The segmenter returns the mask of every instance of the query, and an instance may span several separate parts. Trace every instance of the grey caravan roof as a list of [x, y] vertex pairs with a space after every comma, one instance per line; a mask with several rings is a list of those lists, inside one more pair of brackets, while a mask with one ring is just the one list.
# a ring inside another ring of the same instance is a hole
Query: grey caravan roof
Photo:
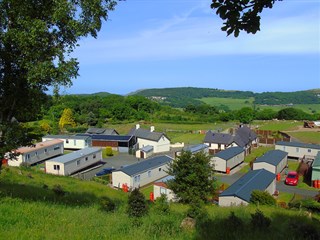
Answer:
[[258, 190], [265, 191], [268, 186], [275, 180], [276, 175], [264, 169], [261, 169], [257, 170], [252, 170], [247, 173], [219, 195], [219, 196], [223, 197], [224, 196], [232, 196], [237, 197], [247, 202], [251, 201], [250, 200], [251, 194], [253, 190]]
[[288, 146], [297, 147], [306, 148], [319, 149], [320, 151], [320, 145], [315, 144], [311, 144], [298, 142], [288, 142], [280, 141], [275, 143], [277, 144], [276, 145]]
[[116, 171], [121, 171], [130, 176], [131, 176], [135, 175], [139, 173], [145, 172], [147, 171], [163, 165], [172, 161], [174, 159], [166, 155], [161, 155], [163, 156], [157, 156], [144, 161], [140, 162], [124, 167], [121, 169], [120, 169]]
[[190, 151], [192, 153], [198, 152], [199, 151], [204, 150], [208, 148], [208, 145], [204, 144], [197, 144], [199, 145], [194, 145], [186, 147], [183, 148], [184, 151]]
[[215, 154], [214, 157], [218, 157], [225, 160], [228, 160], [234, 157], [235, 156], [239, 155], [240, 153], [244, 152], [244, 149], [240, 147], [232, 147], [228, 148]]
[[266, 152], [264, 155], [256, 159], [254, 162], [265, 162], [270, 164], [276, 166], [288, 155], [288, 153], [280, 150], [273, 150]]
[[95, 153], [101, 151], [101, 148], [97, 147], [87, 147], [89, 148], [80, 149], [82, 150], [75, 151], [71, 153], [63, 155], [59, 157], [54, 158], [47, 161], [48, 162], [53, 162], [66, 163], [71, 162], [75, 160], [83, 157], [87, 155]]

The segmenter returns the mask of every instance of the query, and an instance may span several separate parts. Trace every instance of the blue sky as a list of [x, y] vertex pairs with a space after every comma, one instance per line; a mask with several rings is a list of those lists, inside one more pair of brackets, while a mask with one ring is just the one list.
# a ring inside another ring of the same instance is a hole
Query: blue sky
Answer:
[[73, 55], [80, 61], [79, 77], [73, 81], [73, 86], [64, 90], [65, 93], [91, 93], [103, 91], [118, 94], [126, 94], [140, 89], [151, 88], [180, 87], [197, 87], [216, 88], [230, 90], [248, 90], [256, 92], [271, 91], [295, 91], [316, 88], [320, 88], [320, 0], [286, 0], [276, 3], [273, 9], [266, 9], [262, 16], [261, 31], [254, 35], [242, 32], [238, 38], [231, 36], [227, 37], [225, 32], [221, 32], [222, 21], [210, 8], [211, 0], [128, 0], [119, 2], [115, 11], [109, 14], [109, 21], [105, 22], [97, 39], [91, 38], [82, 39]]

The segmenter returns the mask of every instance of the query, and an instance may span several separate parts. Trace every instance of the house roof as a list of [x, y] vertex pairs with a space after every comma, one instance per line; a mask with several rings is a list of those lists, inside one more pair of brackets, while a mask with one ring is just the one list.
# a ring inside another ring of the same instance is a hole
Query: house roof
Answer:
[[110, 135], [118, 135], [118, 133], [115, 129], [101, 128], [90, 128], [85, 132], [88, 134], [95, 134]]
[[129, 142], [132, 137], [133, 136], [129, 136], [113, 135], [99, 135], [93, 134], [95, 135], [85, 134], [77, 134], [77, 136], [89, 136], [93, 139], [92, 140], [111, 141], [125, 142]]
[[252, 141], [257, 138], [257, 134], [248, 127], [245, 125], [241, 125], [236, 131], [234, 139], [235, 143], [237, 143], [238, 146], [243, 147], [248, 144]]
[[154, 147], [153, 149], [153, 146], [149, 145], [142, 147], [140, 150], [147, 153], [153, 151]]
[[189, 146], [183, 148], [184, 151], [191, 151], [189, 152], [193, 153], [209, 148], [209, 146], [205, 144], [199, 144], [195, 145]]
[[312, 164], [312, 167], [318, 167], [316, 168], [320, 167], [320, 153], [319, 151], [315, 158]]
[[87, 155], [96, 153], [101, 151], [101, 148], [97, 147], [87, 147], [89, 148], [80, 149], [82, 150], [75, 151], [71, 153], [60, 156], [49, 160], [46, 162], [51, 162], [66, 163], [71, 162], [77, 159], [82, 158]]
[[311, 144], [298, 142], [289, 142], [279, 141], [275, 143], [277, 144], [275, 145], [287, 146], [296, 147], [307, 148], [316, 149], [320, 149], [320, 145], [315, 144]]
[[130, 136], [135, 136], [135, 137], [149, 140], [154, 141], [159, 141], [163, 135], [164, 137], [165, 135], [166, 134], [159, 132], [154, 132], [147, 129], [137, 128], [139, 129], [133, 128], [133, 130], [132, 128], [128, 134]]
[[204, 142], [211, 143], [229, 144], [231, 144], [233, 140], [233, 136], [230, 134], [220, 133], [212, 132], [211, 130], [207, 132], [205, 137]]
[[251, 194], [253, 190], [259, 190], [264, 191], [275, 179], [276, 175], [264, 169], [260, 169], [258, 170], [254, 170], [250, 171], [238, 180], [228, 188], [220, 194], [221, 197], [226, 196], [232, 196], [237, 197], [247, 202], [251, 201], [250, 200]]
[[136, 175], [136, 174], [144, 172], [158, 167], [168, 163], [172, 161], [174, 159], [166, 155], [160, 155], [162, 156], [157, 156], [144, 161], [140, 162], [124, 167], [121, 169], [120, 169], [116, 171], [121, 171], [130, 176]]
[[84, 136], [78, 135], [47, 135], [42, 138], [45, 138], [60, 139], [75, 139], [84, 140], [90, 138], [90, 136], [88, 135]]
[[52, 139], [54, 140], [50, 140], [42, 142], [36, 143], [35, 145], [31, 146], [29, 146], [21, 147], [13, 151], [20, 153], [24, 154], [22, 153], [34, 152], [34, 151], [42, 149], [56, 144], [60, 144], [63, 143], [63, 140], [57, 139]]
[[244, 152], [244, 149], [240, 147], [232, 147], [228, 148], [215, 154], [214, 157], [218, 157], [225, 160], [228, 160], [234, 157], [235, 156], [239, 155], [240, 153]]
[[258, 158], [254, 161], [254, 163], [263, 162], [269, 163], [270, 164], [276, 166], [288, 155], [288, 153], [280, 150], [273, 150], [266, 152], [264, 155]]
[[167, 181], [174, 179], [174, 176], [168, 175], [170, 176], [167, 176], [161, 179], [157, 180], [154, 184], [154, 185], [159, 186], [164, 188], [168, 188], [167, 183], [166, 185]]

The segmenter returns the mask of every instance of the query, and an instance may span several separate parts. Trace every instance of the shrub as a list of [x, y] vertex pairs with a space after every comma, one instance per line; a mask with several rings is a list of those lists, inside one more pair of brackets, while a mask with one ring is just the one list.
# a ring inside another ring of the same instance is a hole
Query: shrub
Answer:
[[26, 162], [22, 162], [20, 165], [21, 168], [23, 169], [27, 169], [31, 167], [31, 165], [30, 164]]
[[243, 220], [235, 215], [236, 214], [232, 211], [229, 216], [226, 220], [226, 228], [227, 226], [229, 230], [230, 229], [238, 230], [243, 228], [244, 224]]
[[113, 156], [112, 148], [108, 146], [108, 148], [107, 146], [105, 150], [106, 152], [106, 156]]
[[100, 198], [100, 210], [106, 211], [107, 212], [111, 212], [115, 210], [116, 208], [116, 206], [114, 202], [109, 198], [105, 196], [104, 196]]
[[275, 206], [276, 204], [276, 200], [267, 192], [262, 191], [258, 190], [254, 190], [251, 195], [250, 202], [250, 203], [258, 205], [266, 205]]
[[64, 196], [66, 192], [64, 191], [61, 185], [57, 184], [58, 185], [54, 185], [52, 189], [54, 193], [58, 196]]
[[128, 205], [127, 212], [130, 217], [141, 217], [147, 214], [148, 212], [148, 210], [145, 198], [143, 194], [138, 190], [140, 189], [135, 188], [131, 193], [128, 198]]
[[306, 199], [302, 200], [298, 200], [290, 202], [289, 205], [290, 208], [295, 208], [300, 209], [298, 208], [303, 208], [310, 211], [320, 213], [320, 203], [315, 200], [311, 199]]
[[251, 215], [251, 225], [253, 228], [254, 229], [262, 230], [266, 229], [270, 226], [271, 222], [271, 219], [265, 216], [264, 216], [263, 212], [258, 209], [257, 208], [256, 213], [252, 214]]
[[167, 198], [165, 194], [161, 194], [161, 197], [157, 198], [156, 202], [155, 203], [155, 209], [158, 213], [163, 214], [169, 214], [170, 212], [169, 204]]
[[289, 220], [289, 230], [292, 232], [296, 239], [303, 239], [316, 240], [320, 239], [320, 235], [319, 231], [312, 223], [306, 222], [305, 223], [305, 219], [295, 218]]
[[196, 201], [190, 203], [190, 207], [187, 212], [187, 217], [193, 218], [196, 219], [202, 218], [206, 218], [207, 214], [204, 208], [201, 203], [202, 202]]

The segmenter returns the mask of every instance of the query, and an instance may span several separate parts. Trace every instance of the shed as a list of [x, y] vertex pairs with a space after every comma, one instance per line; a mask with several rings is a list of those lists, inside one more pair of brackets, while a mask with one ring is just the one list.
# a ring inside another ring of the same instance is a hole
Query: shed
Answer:
[[137, 151], [136, 152], [136, 157], [139, 158], [145, 159], [149, 157], [153, 154], [153, 146], [149, 145], [143, 147]]
[[274, 194], [276, 187], [276, 175], [264, 169], [260, 169], [258, 170], [254, 170], [250, 171], [238, 180], [228, 188], [219, 195], [219, 206], [232, 206], [245, 205], [249, 204], [251, 196], [252, 191], [255, 190], [266, 191], [271, 194]]
[[130, 189], [137, 188], [144, 186], [164, 177], [168, 175], [167, 170], [168, 164], [174, 159], [166, 155], [160, 155], [162, 156], [157, 156], [137, 163], [124, 167], [112, 172], [112, 185], [115, 187], [120, 188], [124, 185], [122, 184], [127, 185]]
[[162, 194], [166, 195], [168, 201], [176, 201], [176, 197], [172, 190], [169, 187], [168, 189], [167, 183], [168, 181], [174, 179], [174, 176], [169, 175], [155, 182], [153, 186], [154, 197], [155, 199], [161, 197]]
[[102, 152], [101, 148], [93, 147], [89, 147], [91, 148], [85, 148], [81, 150], [75, 151], [71, 153], [46, 161], [45, 165], [46, 173], [50, 173], [51, 174], [68, 176], [83, 169], [99, 162], [102, 160]]
[[314, 160], [312, 164], [312, 175], [311, 179], [312, 181], [316, 180], [320, 180], [320, 152], [318, 152], [318, 153]]
[[48, 135], [43, 137], [42, 136], [42, 141], [46, 141], [55, 139], [59, 139], [63, 141], [64, 143], [64, 149], [68, 149], [75, 150], [81, 149], [92, 146], [92, 141], [90, 136], [86, 136], [68, 135]]
[[253, 163], [253, 170], [261, 169], [265, 169], [275, 174], [281, 173], [283, 169], [287, 166], [288, 162], [287, 158], [288, 154], [288, 153], [281, 150], [272, 150], [267, 152], [262, 156], [256, 159]]
[[297, 158], [302, 158], [305, 156], [310, 156], [315, 157], [318, 153], [320, 150], [320, 145], [315, 144], [311, 144], [298, 142], [290, 142], [278, 141], [280, 142], [276, 142], [275, 149], [284, 151], [288, 153], [288, 157]]
[[211, 159], [211, 163], [215, 171], [223, 172], [227, 172], [227, 169], [231, 170], [232, 169], [240, 164], [244, 161], [245, 154], [245, 150], [241, 147], [231, 147], [226, 149], [215, 154]]
[[[61, 155], [64, 152], [63, 141], [58, 139], [36, 143], [35, 145], [31, 146], [21, 147], [17, 149], [12, 151], [13, 152], [17, 153], [18, 155], [13, 159], [8, 158], [8, 165], [11, 166], [19, 166], [23, 163], [26, 163], [31, 165], [40, 162], [44, 161], [53, 157]], [[10, 154], [5, 154], [8, 155]]]

